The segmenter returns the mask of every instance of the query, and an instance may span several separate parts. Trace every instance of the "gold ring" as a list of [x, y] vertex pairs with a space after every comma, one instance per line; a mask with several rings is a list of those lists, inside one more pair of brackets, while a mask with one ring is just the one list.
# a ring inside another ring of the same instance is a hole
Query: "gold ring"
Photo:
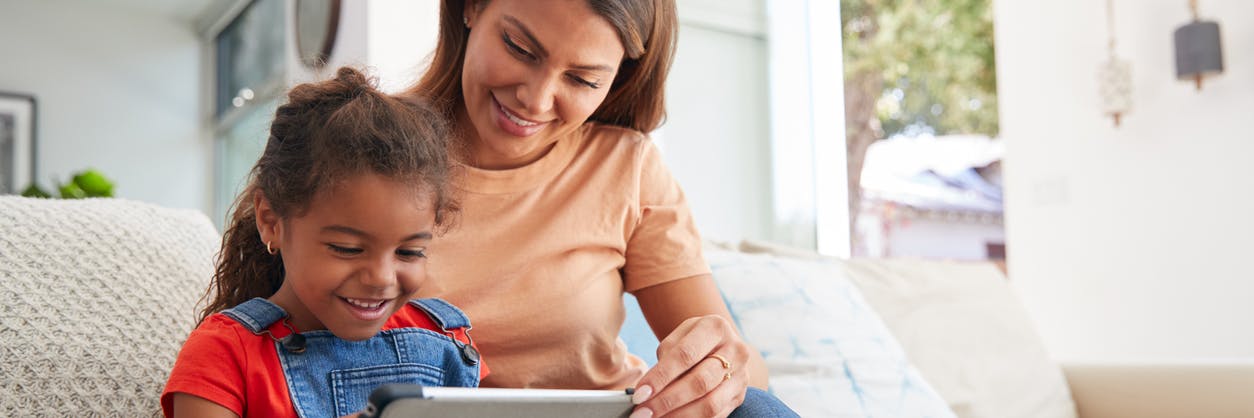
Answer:
[[731, 370], [731, 363], [724, 357], [718, 354], [709, 354], [706, 358], [712, 358], [717, 360], [721, 363], [722, 367], [726, 370]]
[[725, 381], [729, 380], [731, 377], [731, 373], [732, 372], [728, 371], [723, 375], [722, 380]]

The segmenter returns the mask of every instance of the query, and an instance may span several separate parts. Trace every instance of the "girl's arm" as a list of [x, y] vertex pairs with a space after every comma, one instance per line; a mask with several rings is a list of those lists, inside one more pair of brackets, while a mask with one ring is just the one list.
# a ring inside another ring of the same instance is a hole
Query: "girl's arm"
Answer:
[[218, 404], [203, 398], [184, 393], [175, 393], [173, 396], [173, 417], [220, 418], [239, 418], [234, 412]]
[[[736, 328], [711, 276], [705, 274], [647, 287], [633, 292], [645, 316], [660, 341], [658, 349], [658, 362], [637, 384], [638, 397], [649, 399], [641, 406], [648, 407], [657, 416], [680, 411], [695, 411], [706, 416], [724, 416], [741, 403], [748, 385], [766, 390], [768, 379], [765, 363], [757, 350], [745, 343]], [[719, 357], [725, 359], [731, 368], [726, 368]], [[651, 390], [642, 390], [647, 385]]]

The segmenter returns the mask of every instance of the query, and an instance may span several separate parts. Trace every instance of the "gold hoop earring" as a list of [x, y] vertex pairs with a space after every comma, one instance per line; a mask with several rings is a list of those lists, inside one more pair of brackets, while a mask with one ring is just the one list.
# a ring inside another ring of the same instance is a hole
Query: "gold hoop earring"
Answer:
[[265, 243], [266, 247], [266, 251], [271, 255], [276, 255], [278, 252], [278, 250], [271, 247], [271, 242], [268, 241]]

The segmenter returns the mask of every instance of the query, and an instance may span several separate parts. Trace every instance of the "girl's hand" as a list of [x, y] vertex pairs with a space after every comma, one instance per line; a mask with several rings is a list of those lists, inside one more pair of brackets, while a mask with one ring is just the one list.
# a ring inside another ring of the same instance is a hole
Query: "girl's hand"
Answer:
[[633, 402], [637, 405], [630, 418], [665, 417], [726, 417], [742, 403], [751, 377], [748, 367], [753, 349], [741, 339], [732, 322], [719, 315], [704, 315], [683, 320], [660, 344], [657, 350], [658, 363], [642, 377], [636, 386]]

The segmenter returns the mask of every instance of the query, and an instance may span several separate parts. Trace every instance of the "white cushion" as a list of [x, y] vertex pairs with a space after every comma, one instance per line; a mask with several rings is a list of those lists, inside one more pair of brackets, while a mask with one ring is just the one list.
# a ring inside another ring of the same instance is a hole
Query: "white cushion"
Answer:
[[0, 196], [0, 301], [0, 380], [0, 416], [93, 416], [128, 417], [160, 414], [158, 399], [176, 355], [195, 322], [195, 306], [213, 273], [213, 257], [221, 241], [207, 217], [195, 211], [166, 209], [147, 204], [116, 199], [53, 200]]
[[913, 362], [960, 417], [1072, 418], [1077, 415], [1062, 369], [1049, 357], [1027, 313], [999, 270], [991, 264], [911, 260], [853, 260], [844, 263], [851, 277], [900, 341]]
[[734, 318], [749, 343], [761, 351], [771, 371], [771, 391], [803, 417], [953, 417], [944, 401], [916, 371], [890, 332], [865, 302], [856, 287], [846, 277], [841, 265], [822, 261], [807, 261], [748, 254], [708, 247], [706, 253], [713, 275]]

